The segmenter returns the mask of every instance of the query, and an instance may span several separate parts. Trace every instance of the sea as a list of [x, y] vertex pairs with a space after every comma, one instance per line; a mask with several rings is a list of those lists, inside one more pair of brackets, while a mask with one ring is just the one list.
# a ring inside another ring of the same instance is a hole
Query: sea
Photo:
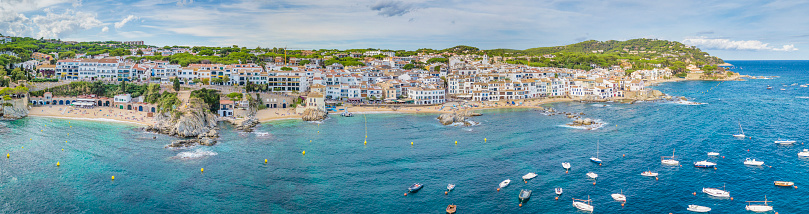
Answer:
[[[584, 113], [584, 117], [600, 120], [602, 127], [591, 130], [565, 126], [572, 120], [562, 115], [549, 116], [530, 109], [481, 110], [483, 115], [471, 119], [479, 124], [469, 127], [440, 125], [435, 114], [360, 114], [347, 118], [335, 116], [319, 123], [285, 120], [262, 123], [251, 133], [240, 132], [225, 123], [221, 127], [221, 137], [216, 145], [177, 149], [165, 148], [176, 138], [145, 132], [132, 124], [35, 117], [0, 122], [0, 150], [9, 156], [0, 158], [0, 213], [444, 213], [447, 205], [455, 204], [459, 213], [583, 213], [572, 206], [572, 199], [591, 199], [595, 213], [685, 213], [689, 204], [711, 207], [711, 213], [746, 213], [746, 201], [768, 201], [778, 213], [809, 213], [809, 176], [809, 159], [801, 159], [796, 154], [809, 146], [809, 88], [799, 87], [809, 83], [809, 61], [729, 61], [734, 71], [745, 75], [778, 77], [740, 81], [693, 81], [664, 83], [652, 87], [669, 95], [688, 98], [689, 102], [587, 103], [559, 103], [545, 105], [564, 112]], [[725, 188], [733, 198], [713, 198], [701, 192], [702, 188]], [[660, 157], [673, 155], [682, 166], [662, 166]], [[692, 163], [705, 160], [717, 163], [716, 169], [695, 168]], [[534, 191], [532, 197], [521, 205], [517, 195], [523, 189]], [[747, 157], [765, 161], [760, 167], [742, 165]], [[798, 188], [775, 187], [773, 181], [793, 181]], [[791, 146], [779, 146], [773, 142], [779, 139], [795, 139], [797, 143]], [[405, 195], [408, 187], [415, 183], [424, 184], [423, 190]], [[621, 192], [627, 197], [626, 203], [614, 201], [610, 195]], [[639, 175], [648, 170], [659, 173], [657, 179]], [[539, 175], [525, 183], [520, 177], [531, 172]], [[498, 191], [498, 183], [511, 178], [511, 184]], [[594, 155], [604, 161], [600, 166], [589, 161]], [[561, 162], [570, 162], [573, 168], [566, 173]], [[586, 172], [598, 173], [598, 180], [588, 179]], [[741, 139], [731, 136], [743, 131], [749, 138]], [[447, 184], [456, 184], [455, 190], [445, 193]], [[562, 187], [565, 193], [557, 197], [553, 190]], [[708, 156], [707, 152], [719, 152], [719, 156]]]

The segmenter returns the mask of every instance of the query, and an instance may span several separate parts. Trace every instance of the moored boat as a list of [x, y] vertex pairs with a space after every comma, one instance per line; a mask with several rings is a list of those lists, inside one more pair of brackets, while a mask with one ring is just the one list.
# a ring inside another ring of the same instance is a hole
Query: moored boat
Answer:
[[791, 187], [795, 184], [793, 182], [783, 181], [774, 181], [774, 185], [777, 186], [787, 187]]
[[571, 167], [570, 163], [568, 162], [563, 162], [562, 165], [564, 169], [569, 170]]
[[672, 155], [673, 156], [662, 156], [661, 159], [661, 163], [665, 165], [679, 165], [679, 161], [673, 159], [674, 157], [674, 149]]
[[801, 157], [809, 157], [809, 149], [803, 149], [803, 151], [798, 153], [798, 156]]
[[[711, 196], [718, 197], [726, 198], [730, 197], [730, 196], [729, 192], [715, 188], [704, 188], [703, 187], [702, 192], [707, 194]], [[724, 187], [723, 188], [724, 190]]]
[[522, 189], [519, 194], [518, 198], [519, 198], [521, 203], [526, 201], [530, 199], [532, 192], [531, 190]]
[[619, 201], [626, 202], [626, 196], [622, 194], [622, 190], [621, 189], [621, 193], [619, 193], [611, 194], [611, 196], [614, 200]]
[[688, 211], [697, 212], [703, 213], [711, 211], [711, 208], [703, 206], [695, 205], [689, 205], [687, 209]]
[[500, 189], [501, 188], [503, 188], [509, 185], [511, 181], [510, 179], [507, 179], [503, 181], [499, 184]]
[[715, 167], [716, 165], [716, 163], [710, 162], [706, 160], [702, 161], [696, 162], [694, 164], [695, 167], [702, 168], [708, 168]]
[[418, 183], [414, 183], [416, 184], [411, 185], [408, 189], [409, 192], [413, 193], [417, 192], [421, 189], [423, 188], [423, 184]]
[[762, 161], [758, 161], [754, 159], [747, 158], [744, 162], [745, 165], [758, 166], [760, 166], [764, 164], [764, 162]]
[[455, 205], [448, 205], [446, 209], [446, 212], [449, 214], [454, 214], [456, 212], [457, 206]]
[[593, 172], [590, 172], [586, 173], [587, 176], [592, 179], [595, 179], [599, 176], [595, 173]]
[[563, 189], [559, 187], [557, 187], [556, 189], [555, 187], [555, 192], [557, 195], [561, 195], [563, 193]]
[[[773, 202], [771, 201], [767, 201], [766, 196], [764, 201], [745, 201], [749, 204], [745, 206], [746, 210], [754, 212], [765, 212], [772, 211], [773, 209], [773, 207], [768, 205], [767, 202]], [[763, 204], [753, 204], [756, 203], [760, 203], [763, 202]]]
[[649, 170], [650, 171], [645, 171], [641, 173], [642, 176], [653, 177], [657, 177], [659, 173], [656, 173]]
[[525, 180], [529, 180], [534, 178], [538, 175], [535, 173], [527, 173], [526, 175], [522, 176], [522, 179]]
[[715, 152], [708, 152], [707, 155], [710, 156], [719, 156], [719, 153]]
[[741, 134], [734, 134], [733, 137], [742, 138], [746, 137], [746, 136], [743, 131], [743, 129], [740, 123], [739, 122], [740, 131], [741, 129]]
[[775, 144], [784, 145], [792, 145], [797, 142], [794, 140], [780, 140], [780, 139], [775, 141], [774, 140]]
[[599, 144], [601, 144], [597, 142], [597, 153], [596, 157], [592, 157], [591, 156], [590, 161], [598, 164], [601, 165], [602, 161], [598, 156], [599, 154]]
[[453, 184], [448, 184], [447, 189], [447, 191], [452, 191], [455, 187], [455, 185]]
[[585, 211], [593, 212], [594, 208], [591, 204], [592, 201], [589, 199], [589, 195], [588, 198], [588, 200], [578, 199], [573, 198], [573, 206], [580, 210]]

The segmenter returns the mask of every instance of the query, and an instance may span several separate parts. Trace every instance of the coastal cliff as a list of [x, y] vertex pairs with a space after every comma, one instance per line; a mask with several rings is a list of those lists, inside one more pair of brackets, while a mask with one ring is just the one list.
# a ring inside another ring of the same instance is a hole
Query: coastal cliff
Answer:
[[210, 112], [207, 108], [206, 104], [199, 98], [190, 98], [187, 104], [181, 107], [173, 113], [169, 112], [160, 113], [155, 116], [155, 125], [148, 127], [146, 130], [168, 135], [186, 138], [206, 139], [219, 137], [218, 136], [216, 115]]
[[28, 101], [27, 96], [22, 98], [16, 99], [6, 100], [2, 101], [2, 108], [0, 108], [0, 119], [5, 120], [13, 120], [20, 119], [27, 116], [29, 112]]

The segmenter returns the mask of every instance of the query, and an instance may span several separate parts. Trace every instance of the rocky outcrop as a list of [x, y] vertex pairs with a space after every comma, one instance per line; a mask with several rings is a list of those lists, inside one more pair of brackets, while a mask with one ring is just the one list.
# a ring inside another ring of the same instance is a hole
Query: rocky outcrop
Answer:
[[254, 127], [259, 124], [259, 120], [254, 117], [250, 117], [246, 118], [242, 118], [233, 120], [229, 120], [234, 126], [235, 129], [245, 132], [252, 132]]
[[586, 118], [582, 119], [577, 119], [567, 125], [574, 126], [587, 126], [592, 125], [596, 123], [595, 121], [589, 118]]
[[214, 138], [218, 137], [217, 124], [217, 116], [209, 111], [206, 104], [201, 100], [197, 98], [190, 98], [188, 103], [180, 108], [174, 113], [167, 112], [158, 114], [155, 118], [155, 125], [150, 126], [146, 129], [153, 132], [186, 138], [196, 138], [201, 139], [206, 138]]
[[27, 97], [23, 97], [25, 98], [14, 99], [6, 101], [0, 101], [2, 105], [0, 109], [0, 119], [5, 120], [13, 120], [20, 119], [27, 116], [29, 112], [28, 101]]
[[472, 116], [476, 116], [480, 115], [479, 113], [475, 113], [465, 110], [461, 110], [459, 111], [455, 111], [451, 113], [447, 113], [439, 115], [437, 119], [438, 119], [441, 124], [445, 125], [449, 125], [455, 123], [463, 123], [464, 126], [469, 126], [474, 124], [470, 122], [469, 123], [468, 118]]
[[177, 148], [184, 147], [189, 147], [199, 145], [208, 146], [212, 146], [216, 144], [217, 142], [216, 140], [206, 137], [199, 139], [190, 139], [176, 140], [171, 143], [172, 144], [166, 145], [166, 148], [171, 147]]
[[302, 114], [302, 119], [305, 121], [320, 121], [326, 119], [328, 115], [327, 112], [316, 109], [306, 109]]
[[618, 101], [625, 103], [633, 103], [636, 101], [651, 101], [664, 99], [668, 97], [668, 96], [658, 90], [651, 90], [647, 91], [628, 91], [624, 93], [624, 97]]

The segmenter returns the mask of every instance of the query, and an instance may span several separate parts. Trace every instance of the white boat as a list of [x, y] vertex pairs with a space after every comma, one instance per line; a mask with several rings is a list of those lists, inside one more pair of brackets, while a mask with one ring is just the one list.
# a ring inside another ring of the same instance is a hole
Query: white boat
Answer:
[[673, 159], [674, 157], [674, 152], [673, 150], [672, 156], [662, 156], [661, 159], [661, 163], [665, 165], [679, 165], [679, 161]]
[[[702, 192], [707, 194], [711, 196], [717, 197], [721, 197], [726, 198], [730, 197], [730, 196], [729, 192], [715, 188], [704, 188], [703, 187]], [[724, 185], [723, 188], [724, 190]]]
[[621, 193], [619, 193], [611, 194], [611, 196], [614, 200], [619, 201], [626, 202], [626, 198], [625, 195], [622, 194], [622, 190], [621, 189]]
[[557, 187], [556, 189], [555, 187], [555, 192], [557, 195], [561, 195], [563, 193], [563, 189], [559, 187]]
[[509, 185], [511, 181], [510, 179], [507, 179], [503, 181], [499, 184], [500, 189], [501, 188], [503, 188]]
[[573, 206], [580, 210], [585, 211], [593, 212], [594, 207], [591, 204], [592, 201], [589, 199], [589, 195], [588, 198], [588, 200], [577, 199], [573, 198]]
[[652, 172], [649, 170], [650, 171], [645, 171], [641, 173], [642, 176], [653, 177], [657, 177], [659, 173]]
[[703, 213], [711, 211], [711, 208], [703, 206], [695, 205], [689, 205], [687, 209], [688, 211], [697, 212]]
[[754, 159], [747, 158], [744, 162], [745, 165], [758, 166], [760, 166], [764, 164], [764, 162], [762, 161], [758, 161]]
[[694, 163], [695, 167], [702, 168], [711, 168], [716, 166], [716, 163], [710, 162], [706, 160], [697, 162]]
[[791, 145], [797, 142], [794, 140], [780, 140], [780, 139], [775, 141], [774, 140], [775, 144], [784, 145]]
[[455, 187], [455, 185], [453, 184], [448, 184], [447, 189], [447, 191], [452, 191]]
[[523, 176], [522, 177], [523, 180], [529, 180], [537, 176], [537, 174], [535, 173], [529, 173]]
[[595, 179], [599, 176], [595, 173], [593, 172], [589, 172], [585, 174], [592, 179]]
[[597, 153], [596, 157], [591, 157], [590, 159], [591, 161], [600, 165], [602, 162], [602, 160], [598, 158], [599, 152], [599, 144], [597, 141]]
[[804, 87], [804, 88], [808, 86], [806, 85], [800, 85], [800, 87]]
[[780, 89], [781, 91], [785, 91], [787, 89], [782, 89], [784, 88]]
[[568, 162], [563, 162], [562, 165], [564, 169], [569, 170], [571, 167], [570, 163]]
[[743, 131], [742, 127], [739, 122], [740, 131], [741, 129], [741, 134], [737, 134], [733, 135], [733, 137], [742, 138], [746, 137], [745, 136], [744, 132]]
[[[765, 212], [772, 211], [773, 209], [773, 207], [768, 205], [767, 202], [773, 202], [771, 201], [767, 201], [766, 196], [764, 201], [745, 201], [749, 204], [745, 206], [746, 210], [756, 212]], [[755, 203], [760, 203], [763, 202], [763, 204], [752, 204]]]
[[708, 152], [707, 155], [710, 156], [719, 156], [719, 153], [715, 152]]
[[809, 157], [809, 149], [803, 149], [803, 151], [798, 153], [798, 156], [801, 157]]

